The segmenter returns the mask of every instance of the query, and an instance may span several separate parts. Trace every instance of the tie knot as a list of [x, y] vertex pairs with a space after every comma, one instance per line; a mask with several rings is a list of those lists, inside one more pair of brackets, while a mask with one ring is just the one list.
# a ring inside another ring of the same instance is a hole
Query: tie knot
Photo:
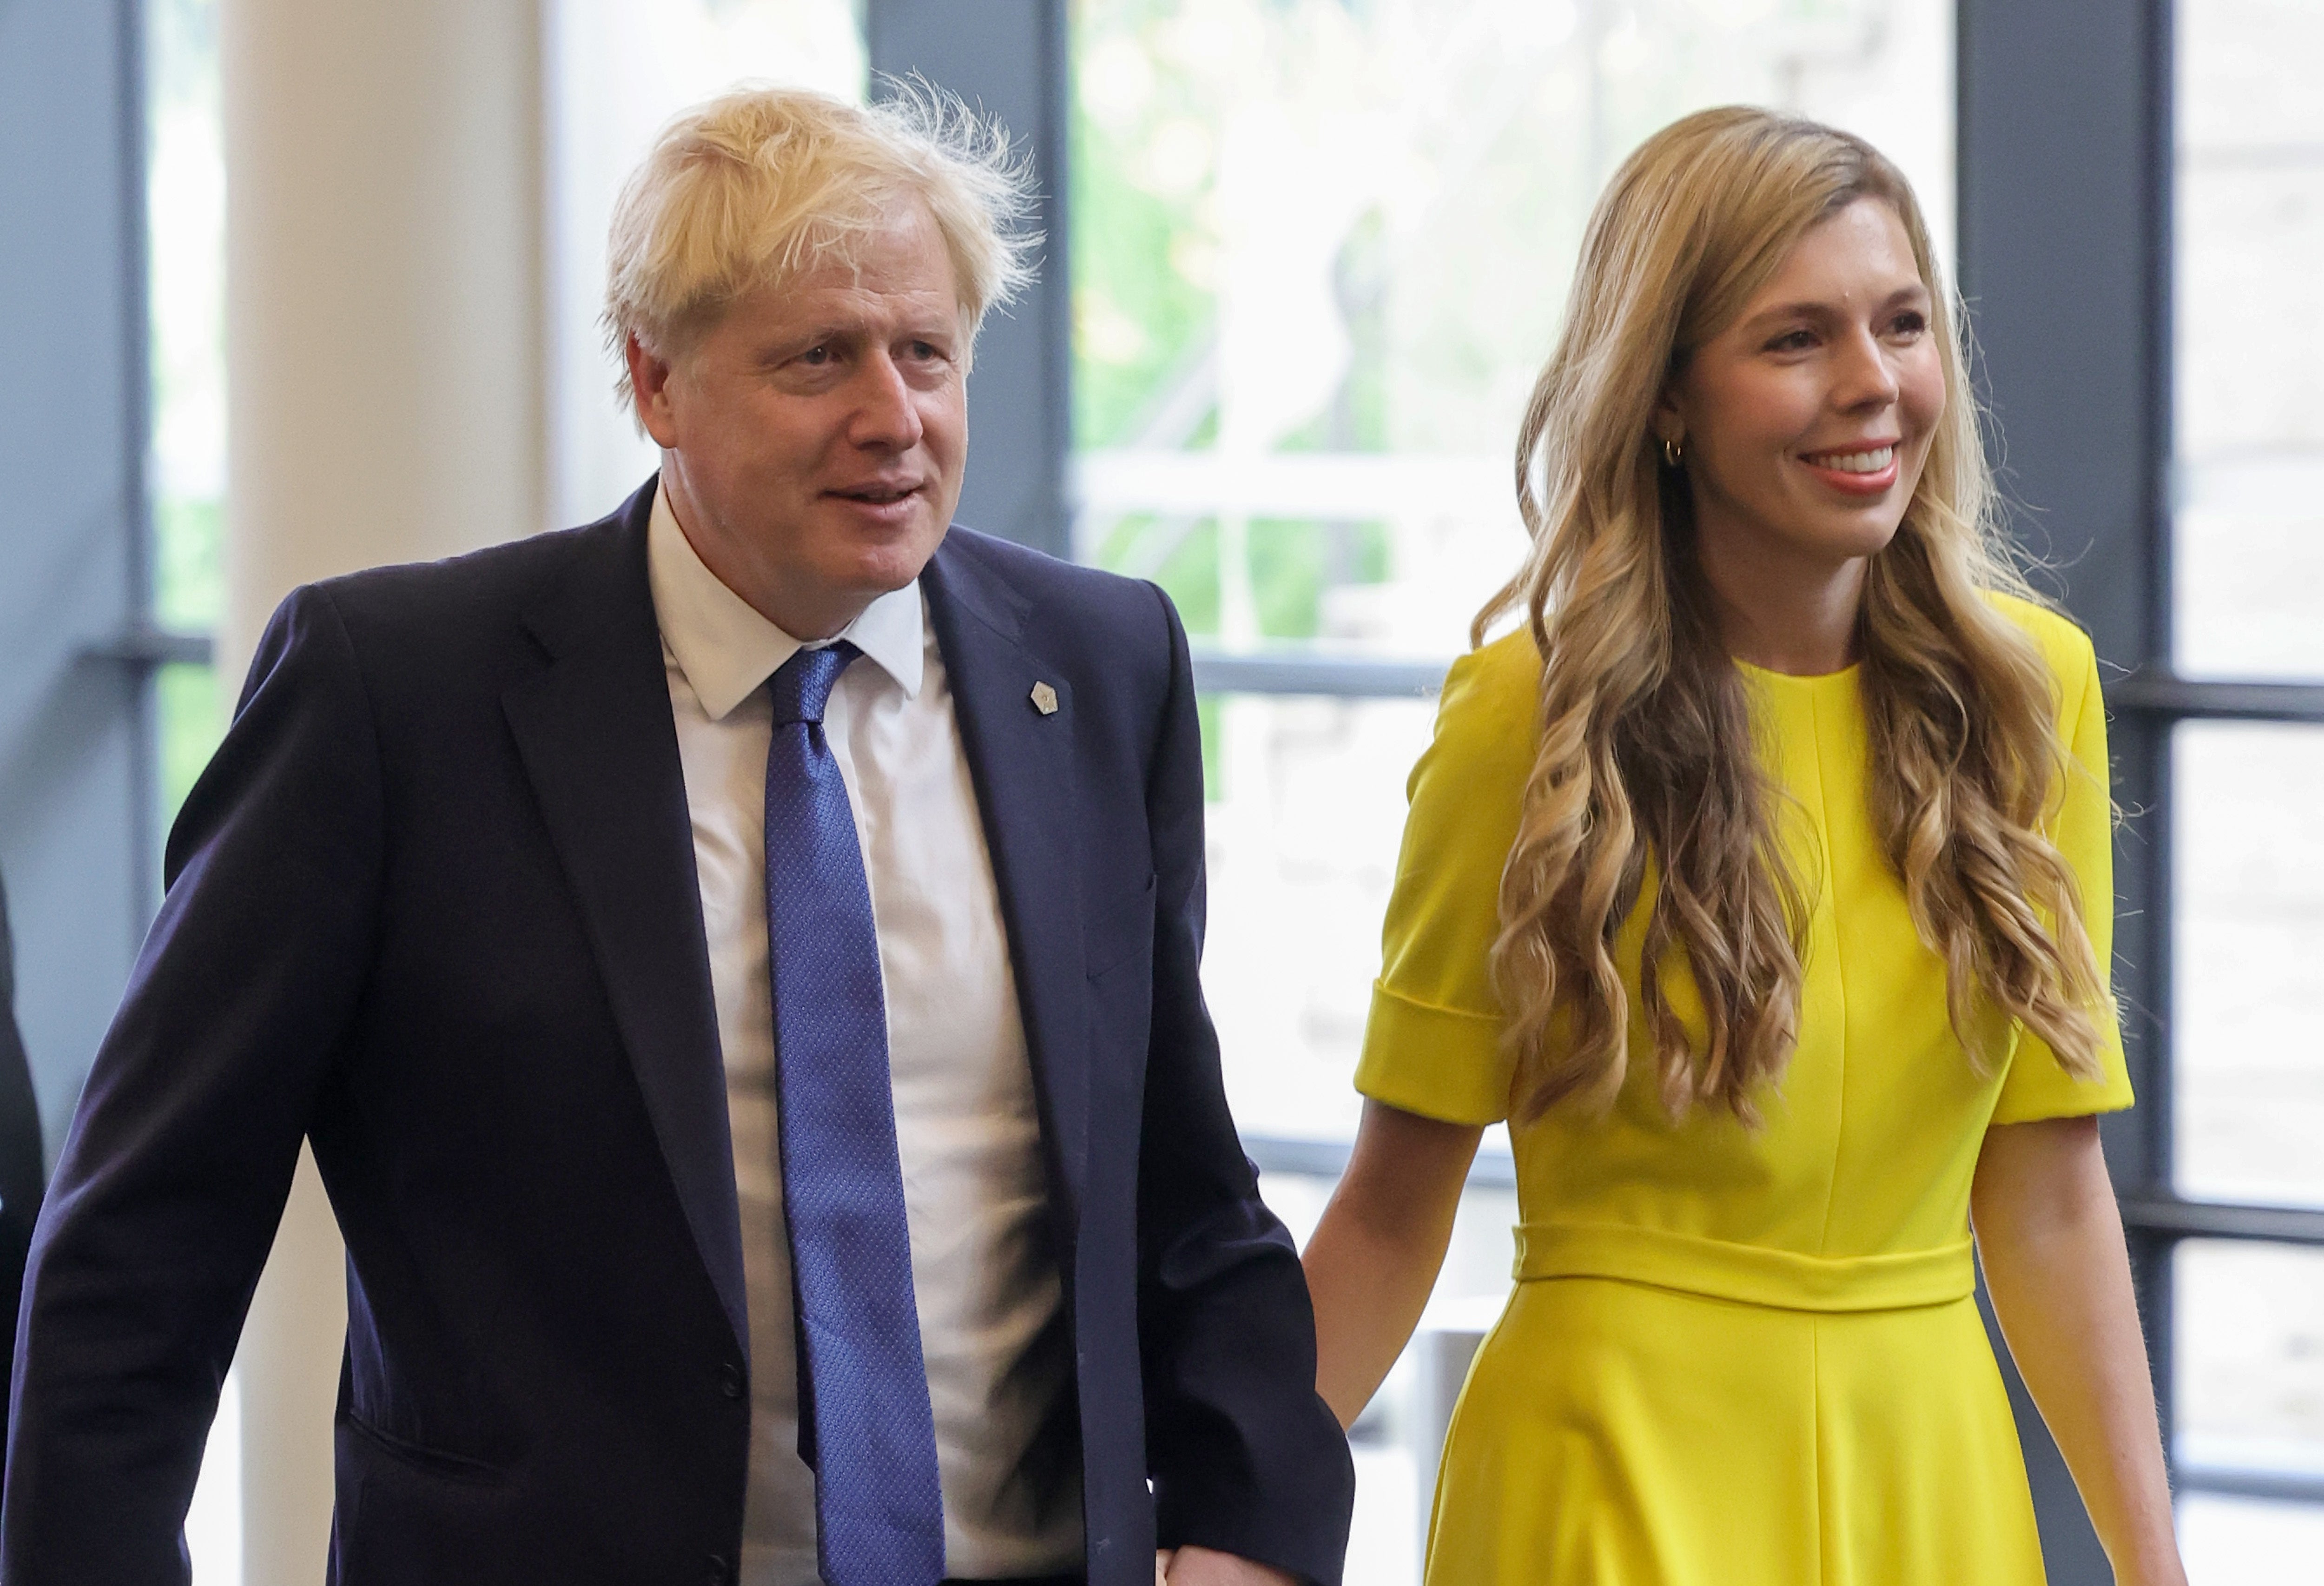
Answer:
[[853, 644], [843, 641], [825, 648], [801, 648], [772, 675], [768, 684], [773, 705], [773, 724], [778, 727], [798, 723], [822, 723], [830, 692], [847, 666], [861, 653]]

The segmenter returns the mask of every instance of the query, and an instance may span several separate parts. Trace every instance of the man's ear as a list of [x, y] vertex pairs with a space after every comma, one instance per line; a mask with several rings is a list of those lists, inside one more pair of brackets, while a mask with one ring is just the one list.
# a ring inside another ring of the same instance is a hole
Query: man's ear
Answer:
[[670, 361], [650, 350], [634, 331], [625, 333], [623, 351], [628, 369], [633, 407], [642, 429], [659, 446], [668, 450], [676, 445], [676, 428], [669, 403], [669, 388], [674, 369]]

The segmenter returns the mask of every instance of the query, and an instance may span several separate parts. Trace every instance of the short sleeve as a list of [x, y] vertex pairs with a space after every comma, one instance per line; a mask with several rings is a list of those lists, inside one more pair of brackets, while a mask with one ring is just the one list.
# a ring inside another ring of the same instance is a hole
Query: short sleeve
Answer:
[[1534, 760], [1539, 665], [1529, 632], [1521, 631], [1457, 660], [1446, 679], [1433, 741], [1417, 762], [1408, 782], [1409, 810], [1383, 932], [1382, 972], [1374, 988], [1355, 1086], [1366, 1096], [1407, 1111], [1452, 1122], [1484, 1125], [1504, 1120], [1509, 1110], [1515, 1063], [1501, 1050], [1502, 1015], [1489, 983], [1489, 955], [1499, 929], [1499, 881], [1516, 834], [1526, 777]]
[[[2104, 705], [2095, 657], [2087, 636], [2069, 622], [2029, 607], [2018, 619], [2032, 629], [2060, 683], [2060, 728], [2071, 753], [2052, 830], [2052, 840], [2077, 878], [2088, 932], [2101, 970], [2111, 964], [2115, 895], [2112, 874], [2113, 807], [2110, 796]], [[2011, 1123], [2089, 1114], [2125, 1109], [2134, 1102], [2116, 1010], [2111, 1000], [2098, 1011], [2100, 1078], [2078, 1081], [2062, 1067], [2047, 1044], [2029, 1032], [2021, 1033], [1991, 1121]]]

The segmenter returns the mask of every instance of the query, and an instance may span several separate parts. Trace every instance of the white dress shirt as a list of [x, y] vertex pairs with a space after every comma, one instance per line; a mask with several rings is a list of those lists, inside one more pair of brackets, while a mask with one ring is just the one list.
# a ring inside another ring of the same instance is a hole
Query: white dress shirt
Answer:
[[[1035, 1094], [995, 881], [942, 660], [916, 584], [874, 601], [843, 634], [863, 653], [841, 676], [825, 709], [825, 735], [847, 788], [862, 845], [878, 941], [913, 1281], [934, 1415], [949, 1574], [972, 1577], [1063, 1573], [1082, 1564], [1081, 1492], [1072, 1436], [1041, 1438], [1046, 1426], [1071, 1412], [1071, 1351], [1049, 1227]], [[751, 1335], [752, 1419], [742, 1586], [813, 1586], [817, 1580], [813, 1475], [798, 1457], [797, 1357], [779, 1153], [765, 905], [764, 792], [771, 713], [764, 681], [802, 645], [765, 619], [704, 566], [659, 491], [649, 532], [649, 569], [687, 789], [730, 1110]]]

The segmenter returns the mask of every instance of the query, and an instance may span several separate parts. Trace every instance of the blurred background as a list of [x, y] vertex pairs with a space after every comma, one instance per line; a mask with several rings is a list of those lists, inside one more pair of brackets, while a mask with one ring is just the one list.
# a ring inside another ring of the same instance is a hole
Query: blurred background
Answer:
[[[1359, 1109], [1351, 1083], [1412, 761], [1426, 740], [1441, 671], [1521, 552], [1509, 459], [1524, 396], [1553, 339], [1591, 199], [1637, 141], [1688, 109], [1741, 99], [1803, 112], [1868, 135], [1911, 177], [1968, 294], [2019, 535], [2106, 662], [2122, 825], [2117, 975], [2142, 1102], [2107, 1132], [2142, 1290], [2192, 1577], [2199, 1583], [2324, 1581], [2324, 323], [2310, 302], [2324, 238], [2324, 14], [2311, 0], [0, 0], [0, 321], [13, 371], [0, 401], [0, 848], [17, 954], [17, 1001], [51, 1157], [158, 893], [161, 834], [219, 736], [258, 626], [292, 584], [370, 563], [439, 555], [606, 513], [654, 465], [619, 408], [596, 321], [612, 198], [667, 115], [742, 77], [875, 95], [880, 73], [919, 72], [1003, 118], [1039, 168], [1047, 240], [1041, 286], [987, 331], [970, 392], [975, 441], [962, 521], [1164, 586], [1195, 636], [1208, 782], [1212, 920], [1205, 978], [1238, 1115], [1271, 1202], [1304, 1239], [1344, 1160]], [[198, 1586], [318, 1579], [342, 1296], [329, 1220], [307, 1183], [295, 1203], [221, 1409], [189, 1534]], [[1507, 1294], [1515, 1195], [1505, 1140], [1487, 1140], [1427, 1326], [1360, 1427], [1355, 1586], [1416, 1582], [1436, 1440], [1468, 1347]], [[2069, 1481], [2018, 1394], [2053, 1581], [2108, 1580]]]

